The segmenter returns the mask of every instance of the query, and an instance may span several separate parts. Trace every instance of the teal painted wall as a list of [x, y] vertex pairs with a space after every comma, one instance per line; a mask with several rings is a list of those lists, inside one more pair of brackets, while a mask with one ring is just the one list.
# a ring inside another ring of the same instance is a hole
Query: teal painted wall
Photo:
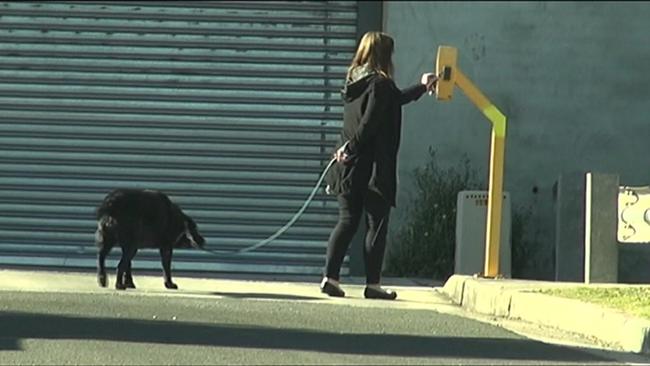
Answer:
[[[531, 226], [526, 235], [542, 249], [530, 267], [529, 277], [552, 278], [553, 272], [554, 220], [553, 186], [560, 174], [573, 171], [594, 171], [619, 174], [621, 185], [648, 185], [650, 179], [650, 2], [415, 2], [389, 1], [384, 3], [384, 30], [395, 38], [396, 81], [401, 88], [418, 81], [420, 73], [432, 70], [438, 44], [458, 47], [460, 68], [509, 119], [506, 147], [505, 189], [511, 193], [513, 207], [528, 207], [532, 210]], [[414, 187], [410, 172], [425, 162], [428, 146], [434, 147], [442, 164], [455, 164], [461, 154], [467, 154], [482, 178], [487, 182], [490, 124], [460, 91], [456, 90], [453, 101], [440, 103], [428, 96], [404, 109], [403, 143], [400, 152], [400, 189], [398, 207], [393, 215], [392, 232], [403, 222], [408, 196]]]

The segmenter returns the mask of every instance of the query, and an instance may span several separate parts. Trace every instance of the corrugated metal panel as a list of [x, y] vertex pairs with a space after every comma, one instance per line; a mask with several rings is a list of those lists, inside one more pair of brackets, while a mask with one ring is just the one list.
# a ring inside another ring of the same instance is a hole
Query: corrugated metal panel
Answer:
[[[57, 1], [49, 2], [0, 2], [0, 223], [0, 263], [94, 267], [94, 209], [108, 191], [116, 187], [135, 187], [165, 190], [197, 221], [210, 249], [236, 251], [268, 237], [287, 222], [301, 206], [327, 162], [340, 127], [342, 110], [338, 90], [355, 47], [357, 6], [355, 2], [274, 2], [270, 1], [140, 2]], [[195, 251], [178, 251], [174, 258], [175, 268], [237, 272], [319, 273], [324, 261], [326, 241], [336, 219], [336, 202], [321, 191], [296, 225], [266, 247], [250, 253], [218, 257]], [[159, 269], [157, 252], [144, 251], [137, 256], [141, 265]]]

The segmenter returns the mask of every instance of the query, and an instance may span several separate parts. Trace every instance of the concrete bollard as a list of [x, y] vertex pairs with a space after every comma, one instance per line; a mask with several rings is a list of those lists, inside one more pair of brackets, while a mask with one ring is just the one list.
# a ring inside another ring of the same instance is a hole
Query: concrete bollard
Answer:
[[584, 282], [584, 267], [585, 261], [584, 257], [585, 247], [584, 243], [585, 207], [585, 182], [586, 176], [585, 172], [571, 172], [560, 175], [557, 184], [555, 248], [556, 252], [555, 259], [555, 281]]
[[619, 181], [619, 175], [588, 172], [585, 178], [585, 234], [584, 238], [585, 248], [584, 279], [585, 283], [618, 283], [618, 254], [617, 225]]

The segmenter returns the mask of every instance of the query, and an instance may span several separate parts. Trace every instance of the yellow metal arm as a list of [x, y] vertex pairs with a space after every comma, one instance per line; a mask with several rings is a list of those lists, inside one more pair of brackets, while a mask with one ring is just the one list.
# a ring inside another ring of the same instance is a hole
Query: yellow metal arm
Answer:
[[456, 64], [457, 56], [457, 48], [442, 46], [438, 49], [436, 64], [436, 71], [440, 78], [436, 87], [436, 95], [439, 100], [450, 100], [453, 94], [453, 87], [458, 86], [486, 117], [492, 124], [488, 195], [484, 277], [499, 277], [499, 255], [501, 232], [503, 193], [503, 181], [505, 140], [506, 134], [506, 118], [468, 78], [461, 71]]
[[493, 125], [494, 133], [500, 137], [505, 137], [506, 129], [506, 118], [487, 98], [462, 72], [457, 66], [456, 69], [456, 74], [455, 83], [490, 121]]

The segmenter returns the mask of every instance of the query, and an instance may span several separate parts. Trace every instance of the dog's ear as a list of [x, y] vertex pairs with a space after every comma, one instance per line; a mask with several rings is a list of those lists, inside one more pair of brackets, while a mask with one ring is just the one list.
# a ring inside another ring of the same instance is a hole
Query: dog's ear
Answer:
[[197, 226], [194, 220], [190, 217], [184, 214], [185, 220], [187, 223], [188, 228], [192, 229], [196, 229]]
[[189, 217], [185, 216], [186, 218], [184, 221], [184, 229], [183, 234], [190, 244], [190, 246], [195, 248], [200, 249], [204, 243], [203, 238], [197, 233], [198, 237], [195, 237], [194, 233], [196, 233], [196, 225]]
[[178, 205], [172, 202], [169, 211], [169, 213], [172, 219], [176, 222], [185, 224], [183, 223], [186, 221], [186, 217]]
[[192, 247], [197, 247], [197, 246], [193, 244], [198, 244], [198, 248], [201, 247], [205, 244], [205, 240], [202, 235], [198, 231], [197, 225], [191, 217], [185, 215], [185, 228], [187, 237], [190, 242], [193, 243]]

